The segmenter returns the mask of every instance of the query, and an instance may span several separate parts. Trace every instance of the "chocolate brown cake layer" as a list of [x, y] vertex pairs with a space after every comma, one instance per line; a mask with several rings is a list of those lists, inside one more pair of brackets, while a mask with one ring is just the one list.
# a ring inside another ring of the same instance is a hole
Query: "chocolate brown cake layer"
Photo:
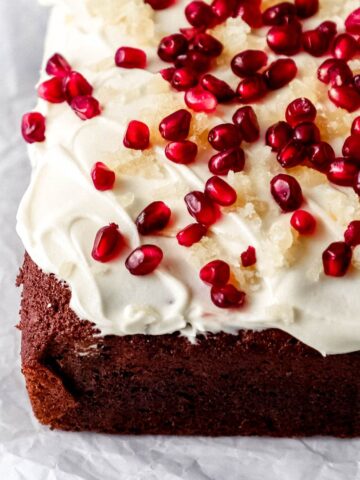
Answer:
[[360, 352], [325, 357], [283, 332], [273, 329], [260, 332], [240, 331], [238, 335], [221, 334], [200, 336], [195, 345], [177, 334], [157, 336], [144, 335], [100, 337], [89, 322], [80, 320], [69, 307], [71, 292], [53, 276], [42, 273], [27, 254], [18, 281], [23, 287], [20, 328], [22, 332], [22, 367], [34, 412], [40, 422], [54, 428], [79, 431], [84, 430], [103, 432], [135, 434], [306, 436], [313, 435], [328, 435], [347, 437], [360, 436], [360, 412], [359, 391]]

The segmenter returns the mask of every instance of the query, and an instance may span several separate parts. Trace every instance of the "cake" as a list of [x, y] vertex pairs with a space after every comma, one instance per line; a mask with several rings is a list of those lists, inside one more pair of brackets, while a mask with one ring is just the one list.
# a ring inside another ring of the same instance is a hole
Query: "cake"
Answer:
[[321, 435], [349, 437], [360, 436], [358, 368], [360, 364], [360, 68], [360, 11], [357, 0], [297, 0], [278, 4], [274, 1], [232, 0], [197, 1], [173, 0], [42, 0], [52, 6], [36, 108], [22, 117], [22, 135], [28, 144], [33, 173], [18, 212], [17, 230], [27, 252], [16, 283], [22, 286], [20, 330], [22, 334], [22, 369], [34, 413], [41, 423], [57, 429], [134, 434], [298, 436]]

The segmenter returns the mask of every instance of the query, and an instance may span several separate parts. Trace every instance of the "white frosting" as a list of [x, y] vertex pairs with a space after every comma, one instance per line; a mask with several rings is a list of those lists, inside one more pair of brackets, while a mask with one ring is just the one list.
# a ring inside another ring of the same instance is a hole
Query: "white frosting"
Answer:
[[[212, 227], [209, 236], [189, 249], [179, 246], [175, 238], [176, 232], [194, 220], [187, 213], [183, 198], [185, 194], [194, 189], [202, 190], [209, 175], [207, 161], [213, 153], [206, 142], [207, 132], [212, 126], [229, 120], [236, 106], [220, 106], [214, 115], [194, 114], [191, 134], [200, 147], [200, 155], [192, 166], [175, 165], [164, 156], [164, 143], [157, 130], [160, 119], [184, 105], [182, 94], [174, 92], [156, 71], [161, 67], [155, 49], [160, 37], [186, 25], [182, 11], [187, 1], [179, 1], [170, 9], [156, 13], [140, 0], [80, 0], [46, 1], [42, 3], [56, 4], [50, 24], [45, 58], [56, 51], [63, 54], [76, 70], [84, 74], [94, 86], [94, 94], [103, 107], [102, 115], [83, 123], [66, 104], [50, 104], [40, 100], [37, 107], [47, 118], [46, 142], [31, 145], [29, 149], [33, 172], [30, 185], [22, 201], [18, 214], [18, 232], [30, 256], [46, 272], [53, 273], [72, 287], [71, 307], [81, 318], [93, 321], [103, 334], [121, 335], [143, 333], [154, 335], [180, 331], [191, 339], [199, 332], [235, 332], [239, 329], [280, 328], [323, 353], [342, 353], [360, 349], [360, 273], [358, 260], [344, 278], [329, 278], [322, 273], [321, 254], [329, 243], [341, 239], [347, 224], [360, 216], [359, 199], [350, 189], [342, 189], [328, 183], [325, 176], [301, 166], [290, 172], [300, 180], [308, 208], [318, 219], [317, 233], [309, 238], [299, 238], [290, 227], [290, 215], [281, 213], [269, 193], [269, 182], [273, 175], [283, 171], [263, 140], [251, 145], [243, 144], [246, 154], [246, 172], [228, 175], [228, 180], [238, 191], [238, 202]], [[341, 140], [347, 136], [354, 115], [335, 108], [327, 99], [327, 87], [316, 80], [316, 68], [321, 61], [300, 53], [295, 59], [299, 69], [298, 77], [288, 86], [267, 96], [264, 101], [254, 106], [262, 129], [262, 139], [266, 128], [282, 118], [287, 104], [296, 97], [306, 96], [314, 102], [318, 110], [318, 123], [324, 139], [330, 141], [340, 155]], [[209, 288], [198, 279], [198, 272], [203, 263], [216, 258], [228, 261], [238, 286], [247, 292], [247, 304], [243, 309], [226, 311], [217, 308], [211, 303]], [[213, 33], [225, 43], [224, 55], [218, 61], [217, 74], [235, 87], [238, 81], [228, 67], [232, 55], [247, 48], [258, 47], [266, 49], [265, 30], [252, 32], [240, 19], [230, 19], [225, 26], [218, 27]], [[117, 223], [128, 244], [119, 259], [106, 264], [95, 262], [90, 254], [97, 229], [111, 222]], [[153, 200], [164, 200], [174, 212], [172, 224], [159, 235], [140, 238], [134, 223], [137, 214]], [[132, 276], [125, 268], [124, 261], [129, 252], [141, 243], [155, 243], [164, 250], [164, 261], [153, 274], [143, 277]], [[124, 149], [121, 140], [130, 119], [144, 120], [151, 129], [152, 148], [144, 153]], [[146, 50], [149, 58], [149, 71], [119, 69], [114, 66], [113, 55], [120, 45], [137, 46]], [[358, 1], [322, 0], [322, 12], [308, 22], [309, 28], [324, 19], [333, 19], [341, 25], [347, 14], [357, 7]], [[100, 192], [93, 187], [89, 172], [96, 161], [103, 161], [118, 173], [114, 191]], [[249, 245], [256, 246], [258, 261], [255, 269], [240, 268], [239, 256]]]

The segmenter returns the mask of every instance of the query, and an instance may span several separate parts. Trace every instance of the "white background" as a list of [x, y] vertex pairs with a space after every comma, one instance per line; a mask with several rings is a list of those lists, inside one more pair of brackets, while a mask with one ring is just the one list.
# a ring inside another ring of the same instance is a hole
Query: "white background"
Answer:
[[14, 285], [17, 272], [22, 260], [23, 250], [15, 231], [15, 218], [17, 206], [29, 180], [30, 171], [25, 146], [19, 134], [19, 121], [22, 113], [31, 109], [35, 101], [34, 88], [41, 60], [47, 12], [39, 7], [35, 0], [0, 0], [0, 293], [0, 480], [84, 479], [89, 480], [174, 480], [179, 479], [202, 480], [331, 480], [360, 479], [360, 441], [345, 441], [330, 439], [284, 440], [245, 438], [220, 438], [214, 439], [194, 438], [130, 437], [53, 432], [39, 425], [33, 418], [20, 371], [19, 353], [20, 335], [15, 326], [18, 320], [19, 294]]

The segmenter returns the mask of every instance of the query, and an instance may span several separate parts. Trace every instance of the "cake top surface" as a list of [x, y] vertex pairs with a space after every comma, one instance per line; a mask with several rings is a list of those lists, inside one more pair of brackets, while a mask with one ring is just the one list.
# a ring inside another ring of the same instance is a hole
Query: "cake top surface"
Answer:
[[[277, 26], [257, 26], [257, 6], [248, 18], [245, 1], [236, 3], [240, 13], [191, 32], [189, 22], [204, 21], [211, 2], [176, 1], [163, 10], [156, 10], [141, 0], [42, 0], [54, 6], [49, 27], [45, 55], [46, 61], [57, 51], [69, 64], [53, 60], [52, 67], [45, 63], [38, 92], [41, 97], [35, 110], [46, 119], [46, 130], [26, 131], [33, 173], [18, 213], [18, 232], [29, 254], [44, 272], [53, 273], [72, 288], [71, 306], [80, 318], [92, 320], [103, 335], [162, 334], [178, 331], [192, 339], [199, 333], [278, 327], [323, 353], [343, 353], [360, 349], [360, 249], [354, 236], [359, 235], [360, 205], [355, 185], [360, 163], [360, 129], [347, 143], [348, 152], [341, 152], [360, 108], [359, 82], [352, 80], [360, 71], [360, 61], [357, 52], [342, 62], [327, 85], [317, 79], [319, 65], [353, 45], [348, 37], [358, 42], [357, 34], [333, 39], [328, 31], [320, 39], [300, 32], [316, 32], [323, 21], [335, 22], [339, 34], [345, 34], [344, 22], [358, 6], [358, 0], [320, 0], [320, 9], [308, 19], [298, 19], [291, 11]], [[165, 62], [157, 55], [160, 41], [163, 48], [162, 59], [172, 49], [172, 42], [185, 42], [176, 60]], [[280, 153], [265, 144], [269, 143], [287, 137]], [[181, 28], [190, 41], [172, 37], [164, 43], [163, 37], [180, 33]], [[261, 7], [263, 12], [277, 2], [264, 1]], [[278, 35], [287, 35], [286, 28], [291, 31], [283, 46]], [[344, 79], [350, 66], [352, 86]], [[205, 13], [196, 20], [196, 8], [203, 8]], [[239, 70], [253, 69], [252, 63], [260, 63], [251, 74]], [[321, 57], [314, 56], [317, 47], [325, 50]], [[296, 120], [302, 107], [304, 124]], [[212, 54], [203, 55], [204, 48], [212, 48]], [[325, 157], [326, 166], [315, 164]], [[300, 35], [299, 48], [293, 38]], [[320, 40], [329, 44], [318, 47]]]

